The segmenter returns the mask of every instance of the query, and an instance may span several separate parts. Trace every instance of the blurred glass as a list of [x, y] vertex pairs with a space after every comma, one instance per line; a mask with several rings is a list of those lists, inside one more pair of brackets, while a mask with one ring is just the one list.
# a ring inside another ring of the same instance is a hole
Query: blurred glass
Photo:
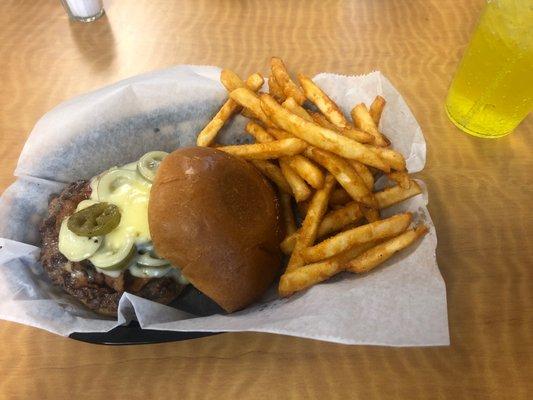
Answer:
[[99, 18], [104, 14], [103, 1], [101, 0], [60, 0], [67, 13], [71, 19], [83, 22], [91, 22]]
[[446, 112], [453, 123], [463, 131], [476, 136], [488, 138], [496, 138], [511, 133], [533, 108], [533, 0], [488, 0], [478, 24], [453, 80], [446, 101]]

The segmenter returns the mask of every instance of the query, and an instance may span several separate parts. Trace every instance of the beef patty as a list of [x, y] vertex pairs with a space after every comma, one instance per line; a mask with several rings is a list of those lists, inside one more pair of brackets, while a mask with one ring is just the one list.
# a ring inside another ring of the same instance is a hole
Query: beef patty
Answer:
[[67, 292], [91, 309], [98, 313], [116, 317], [119, 299], [124, 291], [164, 304], [168, 304], [177, 297], [182, 287], [170, 278], [138, 278], [131, 275], [127, 270], [121, 273], [119, 277], [115, 278], [103, 274], [97, 271], [90, 261], [71, 262], [59, 251], [58, 246], [60, 226], [64, 218], [72, 214], [80, 202], [90, 197], [91, 189], [87, 181], [80, 180], [70, 184], [57, 196], [51, 199], [48, 209], [48, 215], [41, 225], [40, 230], [42, 242], [40, 260], [46, 273], [54, 284], [61, 287]]

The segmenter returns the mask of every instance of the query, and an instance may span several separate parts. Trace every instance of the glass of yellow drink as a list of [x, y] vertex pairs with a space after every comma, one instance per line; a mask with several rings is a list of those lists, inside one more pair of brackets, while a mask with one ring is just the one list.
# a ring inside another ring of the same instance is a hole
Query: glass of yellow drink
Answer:
[[533, 0], [488, 0], [479, 22], [450, 87], [446, 102], [446, 112], [453, 123], [463, 131], [476, 136], [488, 138], [496, 138], [511, 133], [533, 108]]

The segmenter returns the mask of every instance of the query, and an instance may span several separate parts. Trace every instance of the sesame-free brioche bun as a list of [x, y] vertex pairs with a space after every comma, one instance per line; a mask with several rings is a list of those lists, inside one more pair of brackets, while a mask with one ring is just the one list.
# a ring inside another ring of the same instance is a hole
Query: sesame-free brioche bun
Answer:
[[239, 310], [259, 299], [276, 278], [280, 270], [281, 256], [279, 245], [281, 240], [279, 210], [277, 199], [272, 187], [252, 165], [245, 161], [213, 148], [201, 147], [179, 148], [167, 156], [159, 167], [151, 190], [148, 211], [149, 225], [152, 239], [157, 254], [179, 267], [185, 277], [198, 289], [217, 303], [228, 312]]

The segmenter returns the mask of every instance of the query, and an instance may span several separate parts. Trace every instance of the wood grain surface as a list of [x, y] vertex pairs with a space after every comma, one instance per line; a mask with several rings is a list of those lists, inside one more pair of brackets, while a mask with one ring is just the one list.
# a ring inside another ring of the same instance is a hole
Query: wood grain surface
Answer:
[[438, 262], [447, 286], [451, 347], [432, 348], [390, 348], [366, 346], [347, 346], [266, 334], [242, 333], [226, 334], [190, 341], [155, 345], [112, 347], [85, 344], [13, 323], [0, 322], [0, 399], [56, 399], [101, 398], [157, 399], [161, 398], [208, 399], [278, 398], [283, 399], [524, 399], [532, 397], [533, 356], [533, 173], [533, 120], [529, 117], [512, 135], [498, 140], [481, 140], [459, 132], [446, 118], [443, 106], [448, 85], [483, 4], [481, 0], [238, 1], [180, 0], [106, 1], [107, 16], [92, 24], [71, 23], [57, 0], [2, 0], [0, 8], [0, 191], [13, 181], [12, 171], [28, 133], [41, 115], [67, 98], [136, 74], [181, 63], [221, 65], [244, 74], [254, 71], [266, 72], [269, 55], [281, 55], [291, 67], [312, 74], [322, 71], [356, 74], [378, 69], [384, 72], [405, 97], [422, 127], [428, 143], [428, 165], [420, 175], [429, 187], [430, 210], [438, 232]]

